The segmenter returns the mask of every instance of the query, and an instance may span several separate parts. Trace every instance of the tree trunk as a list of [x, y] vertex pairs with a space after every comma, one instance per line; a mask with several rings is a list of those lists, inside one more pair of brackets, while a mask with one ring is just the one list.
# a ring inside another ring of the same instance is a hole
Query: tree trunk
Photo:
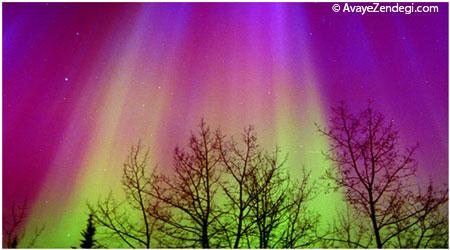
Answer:
[[239, 242], [241, 237], [242, 231], [242, 222], [243, 212], [241, 209], [239, 216], [239, 220], [238, 224], [237, 233], [234, 245], [234, 247], [236, 250], [239, 246]]
[[202, 228], [202, 248], [207, 249], [205, 248], [210, 248], [209, 243], [208, 234], [208, 230], [207, 225], [203, 225]]
[[381, 249], [382, 248], [382, 244], [379, 230], [376, 219], [375, 203], [374, 205], [372, 194], [370, 189], [369, 191], [369, 195], [370, 211], [370, 216], [377, 244], [377, 248]]

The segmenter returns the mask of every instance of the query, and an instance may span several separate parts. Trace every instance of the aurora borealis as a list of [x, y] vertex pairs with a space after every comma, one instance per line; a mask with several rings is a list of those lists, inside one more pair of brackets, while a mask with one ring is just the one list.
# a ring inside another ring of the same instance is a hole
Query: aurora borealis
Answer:
[[[420, 177], [425, 183], [430, 175], [436, 183], [448, 183], [448, 3], [439, 3], [439, 13], [374, 13], [365, 15], [333, 12], [330, 3], [19, 3], [4, 3], [3, 12], [3, 214], [11, 204], [28, 198], [30, 205], [25, 227], [31, 231], [37, 225], [46, 223], [46, 229], [37, 243], [38, 247], [70, 247], [77, 244], [86, 218], [86, 201], [93, 201], [111, 190], [119, 190], [122, 165], [130, 146], [140, 140], [151, 148], [152, 163], [170, 171], [174, 146], [186, 144], [190, 131], [196, 127], [202, 117], [212, 126], [219, 126], [230, 134], [238, 135], [247, 124], [254, 124], [262, 144], [271, 148], [276, 144], [289, 155], [289, 167], [294, 175], [298, 165], [304, 165], [319, 177], [329, 165], [322, 154], [328, 147], [326, 139], [318, 134], [313, 123], [326, 124], [331, 106], [344, 99], [351, 108], [357, 109], [373, 99], [377, 108], [393, 121], [401, 136], [404, 146], [420, 144], [416, 155]], [[327, 217], [330, 205], [338, 202], [338, 196], [323, 195], [318, 198], [320, 213]]]

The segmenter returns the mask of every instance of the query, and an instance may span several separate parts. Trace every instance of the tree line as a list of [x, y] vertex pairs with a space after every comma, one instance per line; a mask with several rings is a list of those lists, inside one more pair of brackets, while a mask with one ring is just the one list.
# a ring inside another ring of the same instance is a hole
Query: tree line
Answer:
[[[212, 129], [202, 120], [196, 132], [192, 133], [186, 147], [176, 147], [173, 154], [173, 167], [165, 168], [150, 165], [149, 149], [140, 143], [132, 146], [124, 163], [121, 183], [125, 198], [119, 199], [112, 193], [94, 203], [88, 203], [89, 218], [86, 229], [82, 233], [81, 248], [117, 247], [140, 248], [270, 248], [444, 248], [448, 248], [448, 187], [435, 185], [431, 180], [427, 186], [419, 185], [416, 174], [417, 164], [413, 157], [417, 147], [403, 148], [399, 141], [399, 134], [392, 122], [385, 119], [384, 115], [374, 109], [372, 103], [359, 113], [352, 113], [344, 102], [333, 109], [328, 128], [316, 124], [318, 133], [327, 138], [330, 146], [323, 156], [333, 163], [322, 178], [314, 180], [308, 170], [300, 163], [295, 163], [300, 174], [292, 176], [287, 166], [288, 156], [278, 147], [268, 150], [259, 145], [254, 126], [247, 126], [238, 139], [228, 136], [220, 129]], [[321, 215], [311, 207], [311, 202], [324, 192], [340, 191], [347, 207], [338, 211], [332, 223], [322, 226]], [[324, 182], [330, 184], [324, 189]]]

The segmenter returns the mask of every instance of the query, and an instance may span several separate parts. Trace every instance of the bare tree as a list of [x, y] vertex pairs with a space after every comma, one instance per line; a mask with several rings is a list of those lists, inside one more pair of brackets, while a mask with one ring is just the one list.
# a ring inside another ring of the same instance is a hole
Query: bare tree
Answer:
[[[225, 234], [224, 238], [230, 242], [229, 247], [237, 248], [243, 246], [249, 248], [257, 246], [262, 248], [275, 247], [292, 248], [309, 246], [318, 239], [316, 235], [318, 216], [314, 214], [307, 208], [307, 204], [314, 196], [314, 186], [310, 179], [310, 173], [303, 169], [302, 174], [298, 180], [293, 181], [288, 176], [288, 172], [284, 164], [285, 160], [278, 160], [279, 150], [272, 153], [265, 152], [259, 147], [254, 127], [250, 126], [244, 130], [240, 143], [231, 138], [227, 140], [224, 135], [217, 134], [219, 151], [221, 156], [221, 162], [224, 166], [224, 173], [221, 184], [225, 197], [225, 216], [222, 217], [225, 222], [223, 222]], [[253, 244], [256, 240], [257, 245]]]
[[23, 236], [21, 230], [25, 219], [27, 207], [27, 201], [25, 200], [22, 205], [12, 204], [10, 209], [9, 214], [3, 213], [3, 246], [6, 248], [17, 248], [18, 245]]
[[[287, 214], [288, 208], [286, 205], [288, 198], [289, 180], [288, 175], [284, 172], [282, 168], [284, 161], [280, 162], [278, 159], [278, 150], [272, 154], [265, 152], [258, 147], [256, 134], [253, 127], [250, 126], [244, 130], [242, 137], [242, 146], [232, 138], [227, 141], [224, 135], [217, 133], [218, 147], [220, 154], [220, 160], [224, 167], [224, 175], [221, 182], [222, 189], [225, 194], [225, 216], [222, 217], [221, 224], [225, 233], [225, 238], [229, 243], [229, 247], [237, 248], [246, 244], [247, 249], [253, 247], [254, 242], [258, 243], [257, 247], [264, 248], [268, 248], [270, 240], [275, 238], [275, 232], [281, 224], [287, 221]], [[245, 240], [242, 245], [242, 240]]]
[[308, 207], [311, 200], [318, 194], [316, 185], [311, 180], [311, 173], [303, 168], [302, 170], [302, 174], [299, 179], [291, 184], [289, 195], [289, 199], [287, 203], [287, 217], [288, 217], [282, 237], [282, 248], [304, 248], [312, 245], [319, 241], [322, 236], [318, 234], [319, 215], [314, 212]]
[[[28, 202], [26, 198], [19, 206], [15, 203], [12, 204], [9, 211], [3, 213], [3, 223], [2, 227], [3, 231], [3, 247], [8, 248], [17, 248], [21, 244], [26, 232], [25, 233], [24, 223], [26, 218], [26, 214], [28, 209]], [[28, 248], [33, 248], [35, 245], [37, 240], [45, 229], [45, 223], [44, 225], [39, 226], [34, 229], [33, 234], [30, 238], [29, 242], [24, 246]]]
[[442, 206], [448, 201], [448, 194], [445, 188], [438, 190], [430, 183], [423, 193], [419, 188], [413, 198], [414, 206], [410, 206], [403, 209], [409, 209], [413, 216], [405, 220], [401, 220], [392, 226], [395, 231], [402, 232], [397, 234], [392, 242], [389, 242], [389, 247], [412, 248], [448, 248], [448, 234], [448, 215], [447, 206]]
[[122, 186], [127, 200], [122, 202], [116, 202], [111, 192], [107, 198], [103, 200], [99, 200], [95, 206], [88, 204], [90, 212], [95, 223], [105, 230], [99, 233], [107, 234], [107, 238], [116, 237], [127, 246], [133, 248], [150, 248], [152, 235], [156, 226], [157, 220], [150, 215], [149, 208], [154, 205], [148, 192], [151, 187], [151, 175], [148, 174], [149, 151], [144, 149], [140, 142], [136, 146], [132, 146], [129, 154], [123, 166]]
[[361, 216], [360, 212], [347, 204], [346, 203], [345, 209], [338, 209], [336, 217], [332, 223], [330, 230], [325, 237], [321, 238], [324, 244], [329, 247], [334, 248], [344, 247], [347, 248], [369, 248], [373, 241], [373, 235], [369, 233], [371, 228], [370, 223], [365, 216]]
[[[95, 207], [89, 206], [95, 222], [106, 233], [107, 237], [116, 237], [129, 247], [149, 246], [153, 236], [152, 246], [174, 247], [200, 247], [204, 248], [235, 247], [284, 247], [288, 248], [309, 246], [316, 241], [318, 216], [314, 214], [308, 209], [307, 204], [314, 196], [314, 187], [310, 180], [310, 173], [305, 170], [298, 180], [291, 179], [284, 165], [285, 160], [279, 161], [279, 149], [271, 153], [262, 150], [258, 145], [255, 131], [251, 126], [245, 129], [241, 141], [237, 142], [221, 133], [218, 128], [214, 133], [202, 120], [198, 133], [192, 133], [186, 149], [176, 148], [174, 154], [174, 167], [169, 174], [158, 168], [150, 175], [146, 174], [148, 155], [148, 151], [143, 151], [140, 145], [133, 147], [124, 165], [124, 171], [122, 182], [126, 196], [125, 201], [117, 203], [111, 193], [105, 200], [100, 200]], [[132, 208], [134, 217], [127, 212]]]
[[447, 202], [446, 190], [442, 192], [433, 193], [432, 197], [422, 196], [417, 196], [416, 174], [416, 163], [413, 158], [416, 147], [401, 150], [400, 148], [398, 132], [393, 128], [392, 122], [387, 122], [382, 114], [374, 110], [371, 103], [359, 115], [351, 114], [345, 104], [341, 103], [338, 107], [334, 108], [330, 128], [326, 129], [318, 127], [320, 132], [329, 138], [331, 146], [327, 156], [334, 163], [335, 168], [327, 172], [327, 176], [335, 182], [339, 188], [343, 188], [347, 201], [359, 212], [369, 219], [377, 248], [396, 246], [395, 240], [400, 238], [420, 223], [421, 220]]
[[221, 162], [224, 166], [224, 176], [221, 185], [226, 196], [225, 205], [226, 216], [224, 216], [224, 221], [221, 223], [224, 227], [225, 239], [229, 240], [229, 247], [238, 248], [242, 245], [243, 238], [247, 236], [254, 224], [250, 217], [251, 215], [251, 206], [255, 196], [252, 183], [255, 172], [257, 167], [255, 163], [260, 153], [259, 147], [257, 144], [257, 138], [253, 127], [250, 126], [244, 130], [242, 137], [244, 146], [240, 146], [234, 139], [226, 140], [225, 135], [217, 134], [219, 153], [220, 151]]
[[161, 174], [156, 175], [152, 183], [153, 187], [150, 194], [160, 202], [160, 209], [152, 209], [153, 215], [165, 223], [159, 229], [172, 239], [165, 244], [176, 244], [176, 246], [183, 246], [194, 247], [199, 246], [203, 248], [220, 247], [223, 242], [212, 240], [219, 232], [218, 219], [222, 213], [218, 206], [218, 198], [217, 194], [220, 187], [219, 182], [221, 172], [220, 169], [220, 156], [217, 150], [217, 140], [213, 133], [203, 120], [202, 120], [198, 134], [192, 134], [189, 141], [188, 150], [184, 150], [178, 147], [175, 149], [174, 158], [174, 171], [172, 175]]
[[288, 200], [289, 184], [290, 181], [287, 173], [282, 169], [285, 159], [281, 161], [279, 159], [279, 150], [277, 149], [272, 153], [263, 153], [258, 155], [257, 163], [258, 167], [252, 176], [252, 191], [253, 201], [251, 205], [251, 213], [256, 225], [257, 230], [258, 244], [258, 248], [269, 248], [274, 246], [268, 243], [275, 241], [277, 229], [287, 221], [287, 212], [289, 208], [287, 204]]

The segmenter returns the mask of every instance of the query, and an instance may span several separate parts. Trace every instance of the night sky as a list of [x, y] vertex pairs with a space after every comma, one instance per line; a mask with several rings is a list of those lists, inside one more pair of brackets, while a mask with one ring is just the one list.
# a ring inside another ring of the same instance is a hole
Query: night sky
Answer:
[[[63, 3], [3, 3], [3, 211], [14, 203], [28, 199], [30, 206], [27, 229], [46, 222], [46, 230], [36, 246], [53, 247], [69, 247], [77, 244], [86, 221], [86, 201], [93, 201], [112, 190], [120, 190], [121, 169], [129, 148], [139, 140], [150, 147], [152, 163], [170, 171], [174, 146], [186, 144], [189, 133], [196, 128], [202, 117], [213, 127], [220, 126], [225, 132], [237, 136], [249, 124], [255, 125], [261, 144], [270, 148], [276, 145], [289, 154], [289, 166], [294, 175], [302, 164], [319, 176], [330, 165], [321, 154], [327, 150], [327, 140], [316, 131], [314, 123], [326, 125], [333, 105], [344, 99], [354, 111], [364, 108], [369, 98], [400, 132], [402, 146], [420, 145], [416, 155], [421, 181], [428, 181], [430, 175], [435, 182], [448, 184], [448, 3], [439, 3], [439, 13], [415, 13], [408, 15], [396, 13], [373, 13], [364, 15], [332, 12], [331, 3], [285, 4], [263, 3], [173, 3], [133, 4]], [[321, 202], [330, 204], [323, 195]]]

